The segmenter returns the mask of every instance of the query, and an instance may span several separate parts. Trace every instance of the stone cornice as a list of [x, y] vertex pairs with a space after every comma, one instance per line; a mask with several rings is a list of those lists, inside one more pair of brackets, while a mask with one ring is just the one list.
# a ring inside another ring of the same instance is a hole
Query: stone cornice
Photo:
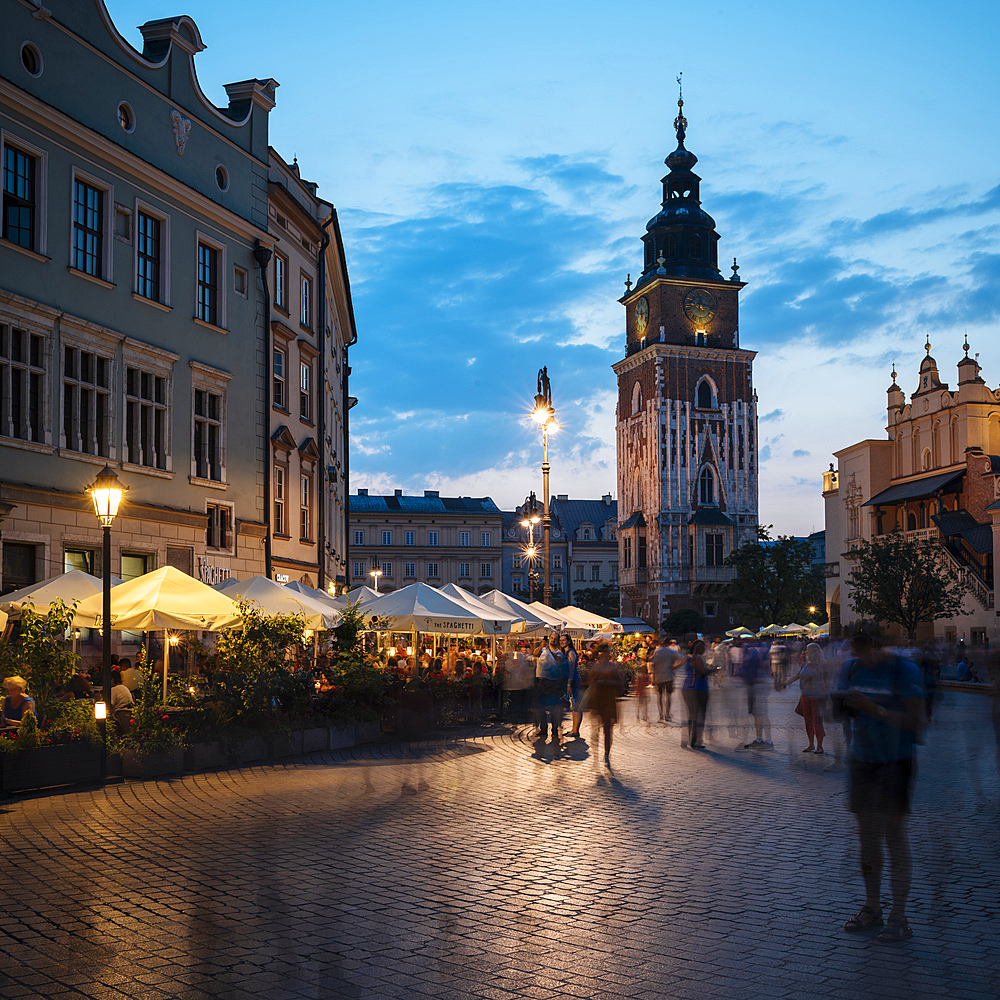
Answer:
[[752, 362], [758, 352], [741, 349], [727, 349], [654, 343], [612, 365], [613, 372], [619, 375], [642, 365], [653, 359], [663, 359], [673, 357], [680, 357], [722, 363], [734, 360], [746, 362]]

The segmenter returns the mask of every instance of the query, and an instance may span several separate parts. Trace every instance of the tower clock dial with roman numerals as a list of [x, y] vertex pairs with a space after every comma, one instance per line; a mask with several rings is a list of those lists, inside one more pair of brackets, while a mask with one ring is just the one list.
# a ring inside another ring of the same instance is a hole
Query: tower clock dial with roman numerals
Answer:
[[691, 291], [685, 296], [683, 304], [684, 311], [690, 321], [699, 325], [704, 325], [713, 319], [717, 311], [717, 302], [714, 296], [707, 290], [698, 288]]

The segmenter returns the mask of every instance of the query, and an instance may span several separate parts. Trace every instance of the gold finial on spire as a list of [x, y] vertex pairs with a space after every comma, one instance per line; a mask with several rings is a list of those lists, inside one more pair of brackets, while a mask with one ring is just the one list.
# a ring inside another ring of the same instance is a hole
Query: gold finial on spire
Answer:
[[679, 88], [678, 109], [678, 114], [674, 122], [678, 141], [682, 144], [686, 134], [687, 120], [683, 113], [683, 107], [684, 103], [682, 89], [682, 70], [676, 78]]
[[924, 346], [928, 356], [930, 355], [931, 346], [932, 346], [929, 340], [929, 335], [927, 335], [926, 341]]
[[964, 353], [967, 358], [970, 347], [968, 340], [967, 333], [966, 331], [963, 347]]
[[891, 374], [892, 380], [893, 385], [895, 386], [897, 377], [897, 373], [895, 363], [895, 361], [893, 361]]

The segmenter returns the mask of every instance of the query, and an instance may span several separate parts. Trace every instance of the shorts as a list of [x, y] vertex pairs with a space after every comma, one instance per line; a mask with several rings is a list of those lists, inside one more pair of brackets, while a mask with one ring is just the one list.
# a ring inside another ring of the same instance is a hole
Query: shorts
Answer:
[[659, 692], [667, 691], [668, 693], [672, 693], [674, 689], [674, 680], [671, 679], [666, 681], [657, 682], [656, 686]]
[[852, 813], [881, 813], [893, 816], [909, 815], [913, 779], [916, 771], [914, 759], [909, 759], [878, 763], [865, 762], [851, 758], [849, 768], [849, 808]]

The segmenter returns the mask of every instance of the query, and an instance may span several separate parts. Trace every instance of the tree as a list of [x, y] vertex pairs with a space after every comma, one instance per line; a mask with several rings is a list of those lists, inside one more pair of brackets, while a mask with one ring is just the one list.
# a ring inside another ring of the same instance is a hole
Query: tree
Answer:
[[921, 623], [968, 613], [962, 609], [963, 599], [969, 590], [969, 582], [942, 562], [938, 544], [930, 540], [908, 541], [898, 530], [860, 543], [848, 553], [848, 557], [857, 561], [846, 581], [851, 593], [850, 601], [859, 617], [883, 623], [897, 623], [907, 632], [908, 641], [912, 644], [917, 627]]
[[705, 620], [702, 614], [692, 608], [680, 608], [671, 612], [662, 621], [662, 631], [669, 636], [683, 636], [689, 633], [701, 633]]
[[614, 584], [609, 583], [601, 587], [584, 588], [574, 591], [573, 600], [575, 605], [589, 612], [608, 618], [617, 618], [620, 613], [620, 599], [618, 587]]
[[813, 546], [807, 541], [782, 534], [772, 540], [770, 533], [771, 526], [758, 526], [758, 539], [747, 543], [732, 551], [725, 564], [734, 569], [735, 574], [724, 594], [726, 600], [759, 626], [775, 623], [786, 624], [808, 616], [810, 606], [821, 606], [825, 603], [823, 577], [819, 567], [813, 565]]

